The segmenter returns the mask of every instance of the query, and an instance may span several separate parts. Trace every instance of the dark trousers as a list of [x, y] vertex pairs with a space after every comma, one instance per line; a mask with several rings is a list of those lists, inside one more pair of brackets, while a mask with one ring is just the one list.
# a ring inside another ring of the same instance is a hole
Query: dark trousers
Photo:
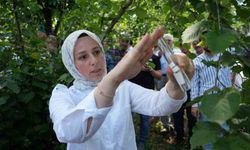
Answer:
[[189, 138], [192, 134], [192, 130], [196, 122], [196, 118], [192, 115], [191, 111], [191, 107], [186, 107], [186, 105], [190, 100], [190, 91], [188, 91], [187, 94], [188, 98], [187, 100], [182, 106], [179, 110], [179, 111], [173, 114], [174, 125], [174, 129], [176, 133], [177, 142], [178, 140], [181, 141], [182, 141], [184, 136], [184, 111], [186, 110], [187, 117], [188, 121], [188, 124]]

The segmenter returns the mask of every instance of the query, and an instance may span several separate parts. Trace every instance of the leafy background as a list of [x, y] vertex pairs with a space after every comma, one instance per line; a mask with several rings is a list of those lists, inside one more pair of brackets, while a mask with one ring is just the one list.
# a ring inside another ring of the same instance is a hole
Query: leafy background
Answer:
[[[219, 62], [207, 62], [207, 65], [213, 65], [219, 67], [223, 65], [237, 64], [232, 68], [235, 73], [243, 72], [244, 76], [250, 78], [250, 61], [249, 56], [250, 36], [246, 36], [250, 30], [250, 2], [246, 0], [135, 0], [67, 0], [63, 1], [57, 0], [1, 0], [0, 10], [1, 14], [0, 19], [0, 149], [65, 149], [65, 145], [59, 144], [52, 129], [52, 125], [48, 111], [48, 102], [52, 90], [56, 83], [60, 82], [67, 85], [71, 85], [72, 79], [63, 66], [60, 57], [60, 47], [65, 37], [71, 32], [77, 29], [88, 29], [98, 34], [102, 39], [106, 37], [111, 38], [115, 42], [122, 33], [128, 33], [132, 35], [134, 42], [138, 41], [140, 36], [151, 31], [159, 25], [163, 25], [167, 32], [174, 34], [176, 46], [182, 42], [192, 41], [200, 36], [208, 47], [216, 53], [224, 53]], [[242, 90], [238, 91], [232, 88], [223, 90], [211, 95], [206, 94], [195, 101], [204, 104], [200, 111], [209, 117], [209, 122], [198, 122], [194, 130], [194, 134], [191, 140], [192, 148], [196, 148], [206, 143], [213, 143], [215, 149], [250, 149], [250, 122], [249, 118], [250, 114], [250, 80], [246, 79], [242, 85]], [[51, 49], [49, 40], [45, 38], [43, 32], [56, 38], [56, 43]], [[230, 130], [226, 131], [220, 128], [219, 123], [227, 121], [230, 126]], [[231, 54], [225, 51], [226, 48], [234, 48], [235, 52]], [[161, 149], [154, 145], [148, 149]], [[183, 33], [187, 39], [181, 39]], [[149, 141], [157, 141], [157, 137]], [[189, 32], [184, 32], [189, 26]], [[183, 46], [189, 48], [188, 43]]]

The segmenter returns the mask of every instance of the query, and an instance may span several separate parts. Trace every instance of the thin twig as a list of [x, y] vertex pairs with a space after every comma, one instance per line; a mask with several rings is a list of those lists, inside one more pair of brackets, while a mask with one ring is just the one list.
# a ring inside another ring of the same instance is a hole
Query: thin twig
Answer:
[[109, 27], [106, 31], [102, 40], [102, 43], [103, 41], [108, 35], [112, 30], [115, 25], [126, 11], [128, 7], [132, 4], [133, 0], [128, 0], [128, 2], [122, 7], [121, 8], [118, 13], [118, 14], [112, 21]]
[[219, 30], [221, 30], [220, 18], [220, 14], [219, 7], [218, 0], [214, 1], [216, 2], [217, 13], [217, 17], [218, 25]]
[[13, 0], [13, 10], [15, 18], [16, 25], [17, 31], [16, 43], [16, 47], [20, 48], [22, 52], [23, 54], [24, 52], [24, 44], [23, 40], [22, 35], [20, 24], [19, 18], [16, 7], [16, 2], [17, 4], [16, 0]]

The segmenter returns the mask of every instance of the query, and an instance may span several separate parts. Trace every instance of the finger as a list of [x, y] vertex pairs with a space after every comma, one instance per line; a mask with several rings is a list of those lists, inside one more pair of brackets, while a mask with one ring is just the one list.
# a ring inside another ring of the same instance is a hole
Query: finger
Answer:
[[153, 52], [151, 48], [151, 50], [149, 49], [150, 50], [146, 51], [145, 55], [142, 56], [140, 62], [142, 63], [140, 64], [145, 64], [152, 56]]
[[171, 68], [168, 66], [166, 69], [167, 74], [169, 79], [170, 80], [175, 83], [178, 84], [174, 76], [174, 74]]
[[134, 52], [136, 53], [140, 53], [144, 54], [142, 53], [148, 49], [146, 48], [150, 46], [147, 45], [149, 44], [150, 36], [147, 34], [144, 36], [143, 37], [139, 42], [139, 44], [138, 42], [134, 48]]
[[150, 35], [153, 41], [157, 41], [159, 38], [163, 36], [164, 32], [164, 28], [162, 27], [158, 27], [160, 28], [155, 29], [151, 35]]
[[171, 56], [171, 57], [175, 64], [179, 66], [179, 68], [184, 69], [185, 69], [186, 64], [186, 60], [187, 61], [185, 57], [186, 57], [186, 55], [182, 53], [178, 53]]
[[187, 73], [188, 78], [191, 80], [194, 75], [195, 71], [193, 62], [190, 58], [189, 61], [189, 66], [188, 66], [186, 71]]
[[192, 60], [185, 55], [186, 54], [179, 53], [177, 54], [176, 54], [171, 57], [174, 62], [178, 65], [181, 70], [185, 71], [185, 72], [187, 75], [189, 79], [193, 79], [192, 78], [194, 74], [194, 66]]
[[135, 49], [136, 49], [141, 52], [146, 51], [149, 49], [152, 49], [154, 45], [161, 36], [163, 36], [164, 31], [162, 27], [160, 28], [155, 29], [153, 33], [149, 35], [147, 34], [144, 36], [143, 37], [140, 41], [135, 47]]
[[164, 32], [164, 28], [162, 27], [160, 27], [156, 29], [150, 34], [150, 39], [148, 43], [149, 46], [148, 49], [152, 49], [157, 43], [159, 38], [163, 36]]
[[155, 45], [158, 41], [159, 38], [163, 36], [164, 32], [164, 31], [163, 27], [161, 27], [156, 29], [153, 31], [154, 32], [150, 34], [149, 39], [147, 42], [147, 45], [145, 45], [145, 49], [146, 48], [148, 49], [145, 51], [145, 55], [142, 55], [141, 58], [141, 63], [143, 64], [148, 61], [149, 58], [151, 58], [153, 52], [152, 50]]
[[141, 57], [139, 58], [141, 63], [144, 64], [152, 55], [152, 49], [157, 41], [161, 36], [163, 36], [164, 31], [162, 26], [161, 28], [160, 26], [160, 28], [155, 29], [153, 33], [149, 35], [147, 34], [142, 38], [140, 42], [136, 45], [134, 49], [135, 49], [135, 53], [133, 54], [138, 54], [139, 52]]

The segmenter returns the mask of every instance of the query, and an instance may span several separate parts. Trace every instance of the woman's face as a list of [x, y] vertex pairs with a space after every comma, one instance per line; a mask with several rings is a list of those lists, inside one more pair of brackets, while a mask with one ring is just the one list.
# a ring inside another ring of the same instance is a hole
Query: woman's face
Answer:
[[77, 69], [86, 79], [92, 81], [96, 81], [101, 80], [105, 73], [105, 64], [104, 55], [102, 51], [102, 50], [97, 42], [88, 36], [84, 36], [86, 37], [82, 37], [77, 40], [74, 49], [74, 62]]

